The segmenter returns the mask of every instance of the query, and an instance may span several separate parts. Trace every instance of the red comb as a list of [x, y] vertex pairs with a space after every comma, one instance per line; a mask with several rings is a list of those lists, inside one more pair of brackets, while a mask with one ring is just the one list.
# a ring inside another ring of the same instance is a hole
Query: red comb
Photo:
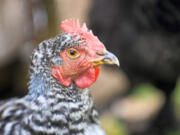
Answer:
[[85, 23], [84, 23], [82, 27], [81, 27], [78, 18], [77, 20], [71, 19], [67, 20], [66, 20], [61, 23], [61, 27], [63, 31], [71, 34], [74, 33], [79, 33], [77, 34], [81, 35], [83, 34], [85, 38], [96, 38], [93, 34], [91, 30], [88, 30], [88, 29]]
[[82, 27], [81, 27], [78, 18], [77, 20], [71, 19], [67, 20], [66, 20], [61, 23], [61, 27], [63, 31], [69, 33], [69, 34], [73, 34], [75, 33], [86, 39], [87, 43], [92, 46], [96, 45], [96, 49], [97, 47], [98, 46], [104, 48], [104, 46], [99, 40], [96, 36], [94, 36], [91, 30], [88, 30], [88, 29], [85, 23], [84, 23]]
[[85, 23], [84, 24], [82, 28], [81, 29], [80, 24], [78, 18], [77, 20], [71, 19], [67, 20], [66, 20], [61, 23], [61, 27], [63, 31], [69, 33], [76, 32], [77, 33], [88, 32], [88, 30]]

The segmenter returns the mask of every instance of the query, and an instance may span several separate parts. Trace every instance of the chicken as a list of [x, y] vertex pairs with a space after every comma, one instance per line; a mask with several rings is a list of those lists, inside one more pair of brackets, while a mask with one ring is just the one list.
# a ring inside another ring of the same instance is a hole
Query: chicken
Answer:
[[[133, 0], [135, 1], [127, 0], [111, 0], [113, 1], [105, 0], [94, 0], [90, 13], [89, 18], [89, 24], [92, 29], [104, 43], [108, 45], [107, 48], [112, 51], [117, 55], [121, 62], [121, 67], [125, 72], [129, 78], [131, 82], [132, 87], [141, 82], [149, 82], [155, 85], [159, 89], [165, 93], [166, 99], [165, 103], [160, 112], [157, 116], [153, 122], [151, 129], [160, 134], [164, 134], [167, 129], [175, 129], [177, 125], [175, 122], [171, 98], [171, 96], [176, 84], [176, 82], [180, 73], [180, 35], [179, 37], [180, 29], [180, 4], [178, 0]], [[150, 131], [146, 132], [150, 134]]]
[[66, 20], [61, 23], [61, 27], [64, 33], [48, 40], [41, 42], [37, 48], [33, 52], [31, 59], [30, 72], [29, 91], [26, 96], [19, 99], [14, 99], [0, 103], [0, 134], [3, 135], [106, 135], [98, 124], [97, 113], [93, 106], [93, 102], [89, 92], [88, 87], [95, 82], [99, 74], [101, 64], [114, 64], [119, 65], [119, 62], [116, 56], [106, 50], [105, 46], [99, 41], [97, 37], [93, 35], [92, 31], [88, 30], [85, 24], [81, 28], [78, 21], [72, 20]]

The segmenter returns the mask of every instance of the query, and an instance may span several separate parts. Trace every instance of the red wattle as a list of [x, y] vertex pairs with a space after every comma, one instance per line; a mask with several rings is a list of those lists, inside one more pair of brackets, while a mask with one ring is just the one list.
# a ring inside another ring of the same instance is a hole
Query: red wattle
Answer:
[[96, 67], [95, 77], [95, 81], [96, 81], [99, 75], [100, 71], [100, 67]]
[[74, 80], [75, 84], [80, 88], [86, 88], [93, 84], [97, 79], [100, 71], [100, 67], [96, 67], [96, 68], [93, 67], [91, 68], [86, 72], [84, 73]]
[[[88, 71], [87, 71], [78, 77], [79, 78], [74, 79], [74, 81], [77, 87], [78, 86], [80, 88], [86, 88], [93, 84], [97, 79], [99, 75], [100, 71], [100, 67], [95, 67], [97, 68], [91, 67], [93, 68], [88, 69]], [[63, 86], [67, 87], [71, 84], [72, 80], [70, 77], [66, 78], [63, 78], [62, 74], [61, 73], [61, 69], [57, 67], [53, 67], [52, 70], [52, 74]]]

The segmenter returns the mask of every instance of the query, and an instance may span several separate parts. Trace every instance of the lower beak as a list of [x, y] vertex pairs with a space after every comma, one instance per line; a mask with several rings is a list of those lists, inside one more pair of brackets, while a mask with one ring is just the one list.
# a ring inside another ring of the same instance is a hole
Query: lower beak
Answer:
[[90, 61], [92, 62], [94, 66], [96, 66], [104, 64], [115, 65], [120, 66], [118, 58], [112, 53], [107, 51], [104, 56], [101, 57], [101, 58]]

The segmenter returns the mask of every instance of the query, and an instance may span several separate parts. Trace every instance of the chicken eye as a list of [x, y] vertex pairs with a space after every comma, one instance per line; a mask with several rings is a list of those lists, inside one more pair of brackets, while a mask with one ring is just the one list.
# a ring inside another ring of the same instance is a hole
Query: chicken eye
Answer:
[[73, 59], [78, 58], [80, 56], [79, 52], [75, 49], [69, 49], [67, 52], [68, 57], [72, 58]]

